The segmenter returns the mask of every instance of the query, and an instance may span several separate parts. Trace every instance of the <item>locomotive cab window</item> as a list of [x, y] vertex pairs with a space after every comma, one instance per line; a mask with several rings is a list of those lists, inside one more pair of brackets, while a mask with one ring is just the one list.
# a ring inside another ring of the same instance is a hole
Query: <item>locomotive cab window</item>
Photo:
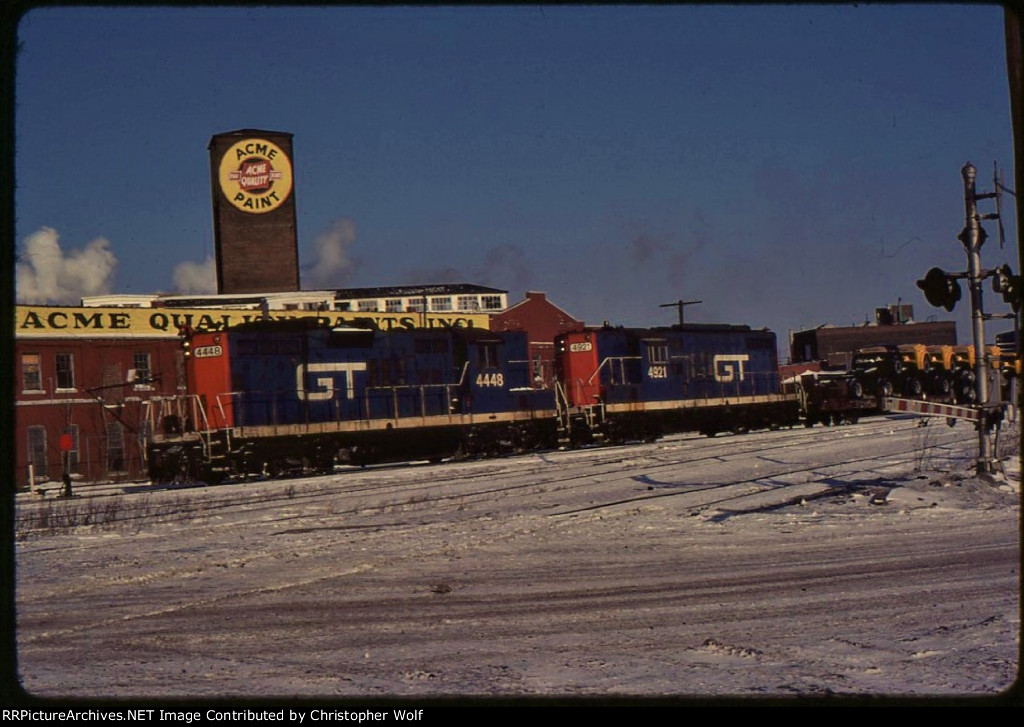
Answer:
[[498, 365], [498, 347], [496, 343], [481, 343], [479, 346], [479, 366], [481, 369], [486, 368], [496, 368]]
[[649, 364], [666, 364], [669, 362], [667, 342], [662, 341], [645, 341], [647, 358]]

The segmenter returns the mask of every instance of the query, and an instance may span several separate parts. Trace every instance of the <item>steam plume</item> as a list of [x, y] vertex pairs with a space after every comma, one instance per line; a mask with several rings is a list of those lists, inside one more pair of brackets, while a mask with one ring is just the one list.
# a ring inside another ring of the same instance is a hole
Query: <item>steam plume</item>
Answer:
[[351, 218], [344, 217], [336, 220], [314, 240], [315, 261], [305, 268], [309, 271], [308, 279], [313, 289], [338, 287], [346, 281], [356, 265], [347, 253], [355, 239], [355, 224]]
[[60, 244], [58, 233], [53, 228], [43, 227], [26, 239], [23, 252], [16, 266], [16, 278], [17, 300], [21, 303], [36, 303], [77, 304], [83, 296], [110, 294], [118, 262], [111, 249], [110, 242], [101, 236], [89, 242], [84, 248], [71, 250], [65, 255]]
[[210, 256], [202, 263], [187, 261], [178, 264], [173, 271], [173, 283], [177, 292], [184, 295], [199, 294], [212, 294], [217, 292], [216, 271], [215, 260]]

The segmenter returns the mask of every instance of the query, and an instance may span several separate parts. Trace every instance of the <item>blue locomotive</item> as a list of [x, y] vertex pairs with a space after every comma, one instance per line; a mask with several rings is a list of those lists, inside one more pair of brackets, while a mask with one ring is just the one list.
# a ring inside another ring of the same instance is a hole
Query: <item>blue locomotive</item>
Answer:
[[781, 394], [775, 333], [739, 325], [688, 324], [669, 328], [639, 329], [609, 327], [565, 334], [557, 340], [560, 378], [567, 405], [567, 428], [573, 441], [651, 439], [670, 432], [697, 431], [711, 436], [722, 431], [740, 432], [751, 429], [790, 426], [800, 421], [799, 402], [795, 396]]
[[357, 464], [421, 459], [438, 460], [458, 454], [479, 455], [554, 445], [557, 425], [554, 392], [531, 386], [526, 333], [495, 334], [477, 329], [392, 331], [331, 327], [313, 319], [258, 321], [227, 330], [184, 334], [188, 396], [153, 402], [149, 471], [155, 482], [184, 477], [212, 481], [233, 477], [331, 471], [337, 462]]

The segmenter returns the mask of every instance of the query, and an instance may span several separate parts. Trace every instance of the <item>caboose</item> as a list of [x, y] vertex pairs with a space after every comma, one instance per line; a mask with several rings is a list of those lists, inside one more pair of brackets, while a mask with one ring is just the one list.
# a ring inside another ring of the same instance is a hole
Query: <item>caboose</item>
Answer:
[[793, 425], [799, 421], [799, 404], [797, 397], [780, 393], [775, 333], [766, 330], [756, 331], [745, 325], [689, 324], [667, 328], [640, 329], [607, 327], [562, 335], [557, 342], [561, 402], [565, 409], [564, 441], [652, 439], [669, 432], [696, 431], [706, 434]]
[[327, 472], [338, 463], [362, 464], [422, 459], [437, 460], [460, 453], [492, 453], [553, 445], [556, 431], [554, 393], [531, 387], [526, 333], [496, 334], [476, 329], [382, 331], [373, 329], [331, 327], [313, 319], [257, 321], [223, 331], [186, 333], [183, 337], [188, 395], [153, 403], [150, 472], [156, 482], [185, 476], [210, 482], [229, 476], [276, 475], [287, 472]]

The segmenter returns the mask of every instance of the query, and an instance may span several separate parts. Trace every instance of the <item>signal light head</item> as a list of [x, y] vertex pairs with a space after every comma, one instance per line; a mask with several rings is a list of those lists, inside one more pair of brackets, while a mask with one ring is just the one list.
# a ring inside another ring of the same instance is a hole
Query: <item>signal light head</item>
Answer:
[[927, 300], [931, 305], [944, 308], [951, 313], [956, 303], [963, 296], [959, 283], [952, 275], [937, 267], [933, 267], [926, 274], [924, 278], [916, 282], [917, 286], [923, 290]]

